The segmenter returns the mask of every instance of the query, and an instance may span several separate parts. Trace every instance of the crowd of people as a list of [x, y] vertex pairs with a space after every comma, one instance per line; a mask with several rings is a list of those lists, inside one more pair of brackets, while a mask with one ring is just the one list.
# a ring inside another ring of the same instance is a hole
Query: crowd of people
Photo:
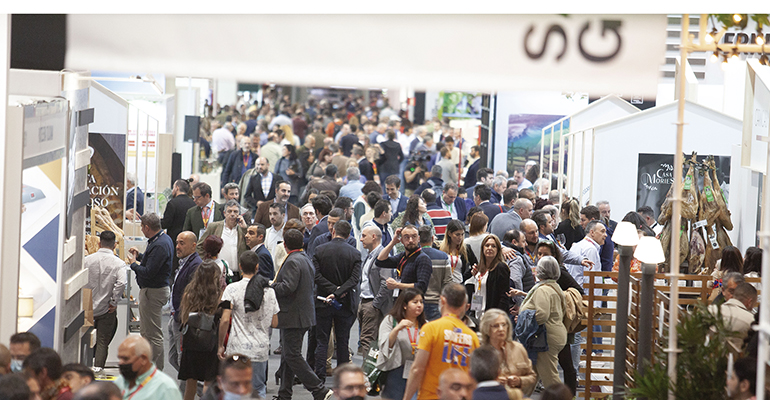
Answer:
[[[128, 248], [128, 266], [136, 274], [141, 332], [122, 341], [118, 353], [120, 375], [114, 383], [91, 382], [102, 373], [117, 326], [116, 307], [126, 286], [125, 263], [113, 254], [117, 237], [110, 230], [100, 234], [100, 250], [86, 257], [97, 336], [93, 370], [79, 365], [62, 366], [58, 355], [29, 333], [14, 334], [7, 363], [0, 346], [0, 368], [24, 374], [0, 378], [0, 398], [85, 399], [219, 399], [266, 398], [269, 351], [280, 354], [282, 364], [273, 374], [279, 386], [276, 399], [291, 400], [295, 383], [301, 384], [316, 399], [358, 399], [377, 394], [384, 399], [523, 399], [538, 391], [541, 399], [571, 399], [577, 394], [583, 331], [565, 317], [569, 303], [582, 304], [589, 270], [610, 271], [618, 266], [611, 237], [615, 227], [608, 201], [583, 206], [575, 199], [561, 198], [552, 180], [531, 161], [512, 175], [481, 164], [481, 148], [440, 120], [416, 127], [386, 105], [351, 97], [342, 102], [299, 105], [270, 97], [261, 105], [240, 104], [204, 121], [201, 141], [206, 157], [216, 158], [222, 169], [218, 192], [196, 175], [176, 181], [163, 216], [137, 209], [147, 249]], [[743, 271], [759, 274], [756, 250], [738, 267], [724, 257], [721, 267], [722, 315], [731, 312], [746, 321], [756, 301], [756, 289], [741, 282]], [[740, 361], [726, 384], [731, 398], [742, 399], [755, 390], [749, 362]], [[636, 224], [639, 235], [656, 235], [653, 210], [641, 209], [627, 213], [623, 220]], [[350, 335], [356, 321], [361, 335], [355, 353], [364, 358], [363, 368], [352, 362]], [[166, 327], [161, 324], [162, 308], [170, 301], [172, 315]], [[178, 379], [163, 373], [166, 355]], [[279, 334], [280, 348], [270, 349], [271, 335]], [[20, 397], [7, 397], [16, 380]], [[326, 377], [332, 375], [332, 387], [327, 387]]]

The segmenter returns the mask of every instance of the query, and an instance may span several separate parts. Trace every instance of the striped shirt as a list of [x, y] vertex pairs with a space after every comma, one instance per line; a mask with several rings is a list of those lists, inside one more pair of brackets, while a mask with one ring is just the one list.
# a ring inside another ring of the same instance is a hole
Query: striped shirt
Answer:
[[428, 205], [427, 213], [431, 219], [434, 226], [435, 232], [438, 240], [440, 241], [444, 239], [447, 224], [453, 219], [451, 213], [447, 210], [446, 210], [435, 204]]

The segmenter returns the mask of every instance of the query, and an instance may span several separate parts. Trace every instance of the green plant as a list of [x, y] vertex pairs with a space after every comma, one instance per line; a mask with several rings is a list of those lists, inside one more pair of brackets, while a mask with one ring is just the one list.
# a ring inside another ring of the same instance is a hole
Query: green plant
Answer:
[[[720, 311], [717, 315], [711, 314], [705, 305], [699, 304], [683, 315], [677, 327], [678, 346], [681, 351], [678, 355], [676, 368], [677, 378], [676, 384], [672, 388], [676, 398], [682, 400], [721, 400], [725, 398], [726, 369], [729, 350], [727, 339], [735, 334], [727, 329], [722, 319]], [[656, 354], [657, 362], [651, 366], [647, 366], [634, 373], [635, 387], [629, 390], [632, 395], [638, 397], [645, 397], [650, 400], [666, 399], [670, 383], [667, 371], [667, 353]]]

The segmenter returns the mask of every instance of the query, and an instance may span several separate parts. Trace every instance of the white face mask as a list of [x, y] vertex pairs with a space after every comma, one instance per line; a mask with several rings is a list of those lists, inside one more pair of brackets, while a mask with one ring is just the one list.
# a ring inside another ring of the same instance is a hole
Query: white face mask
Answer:
[[22, 370], [23, 360], [20, 360], [12, 359], [10, 364], [11, 370], [14, 373], [18, 373], [22, 372]]
[[230, 392], [225, 391], [223, 396], [223, 400], [246, 400], [251, 399], [251, 395], [242, 395]]

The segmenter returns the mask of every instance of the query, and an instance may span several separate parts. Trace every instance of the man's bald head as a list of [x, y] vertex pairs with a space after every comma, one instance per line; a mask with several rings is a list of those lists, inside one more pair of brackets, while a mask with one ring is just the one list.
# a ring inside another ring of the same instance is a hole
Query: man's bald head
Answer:
[[193, 232], [189, 231], [185, 231], [180, 233], [179, 233], [176, 239], [176, 254], [179, 259], [183, 259], [191, 254], [196, 250], [197, 238]]
[[524, 235], [526, 240], [529, 245], [534, 245], [538, 242], [539, 238], [539, 232], [537, 224], [533, 220], [529, 219], [524, 219], [520, 224], [520, 229]]
[[146, 356], [150, 360], [152, 360], [152, 352], [151, 347], [148, 341], [144, 338], [140, 336], [136, 335], [131, 335], [124, 340], [119, 347], [124, 349], [130, 352], [135, 356]]
[[451, 368], [446, 370], [440, 375], [437, 390], [437, 394], [440, 400], [468, 400], [472, 398], [473, 386], [473, 382], [469, 374], [465, 371], [458, 368]]
[[378, 240], [382, 238], [382, 232], [379, 228], [374, 225], [369, 225], [363, 229], [362, 232], [367, 232], [365, 233], [370, 234], [377, 238]]

